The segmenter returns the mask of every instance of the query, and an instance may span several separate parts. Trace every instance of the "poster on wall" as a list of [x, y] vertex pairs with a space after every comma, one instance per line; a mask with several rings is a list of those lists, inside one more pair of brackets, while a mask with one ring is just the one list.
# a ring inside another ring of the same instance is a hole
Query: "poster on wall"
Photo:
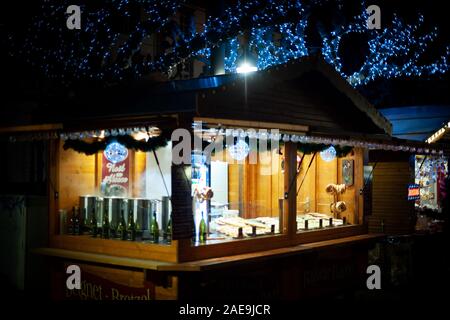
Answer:
[[112, 196], [123, 197], [128, 195], [129, 187], [129, 174], [130, 170], [128, 149], [119, 143], [113, 142], [108, 145], [102, 154], [102, 169], [101, 192], [103, 196], [111, 197]]
[[346, 186], [352, 186], [354, 182], [354, 171], [353, 169], [354, 165], [353, 160], [349, 160], [346, 159], [342, 160], [342, 177], [343, 181]]

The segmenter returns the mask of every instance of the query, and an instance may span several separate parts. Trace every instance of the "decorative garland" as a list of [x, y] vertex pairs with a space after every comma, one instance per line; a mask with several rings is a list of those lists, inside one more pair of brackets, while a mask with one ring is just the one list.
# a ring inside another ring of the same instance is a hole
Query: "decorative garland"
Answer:
[[77, 140], [66, 140], [63, 146], [64, 150], [71, 149], [84, 154], [88, 155], [92, 155], [97, 153], [106, 149], [107, 145], [113, 142], [117, 142], [125, 146], [126, 148], [144, 152], [149, 152], [157, 149], [166, 146], [171, 136], [167, 131], [162, 131], [160, 135], [156, 137], [150, 138], [146, 141], [139, 141], [128, 135], [120, 136], [111, 136], [101, 140], [97, 140], [92, 142], [88, 142], [83, 140], [75, 139]]
[[[92, 155], [105, 150], [108, 145], [113, 142], [117, 142], [125, 146], [126, 148], [144, 152], [149, 152], [165, 146], [171, 138], [171, 134], [163, 130], [160, 135], [153, 138], [149, 138], [148, 141], [139, 141], [128, 135], [118, 136], [110, 136], [104, 139], [91, 142], [88, 142], [80, 139], [66, 140], [63, 146], [64, 150], [71, 149], [80, 153], [83, 153], [87, 155]], [[323, 151], [331, 146], [327, 144], [313, 144], [297, 143], [297, 151], [306, 154], [311, 154]], [[340, 146], [336, 145], [335, 148], [337, 157], [344, 157], [352, 151], [354, 147], [346, 146]], [[271, 150], [271, 140], [267, 140], [267, 149]], [[210, 144], [203, 140], [203, 149]], [[278, 143], [281, 147], [284, 143], [281, 139]], [[247, 136], [244, 140], [249, 144], [249, 139]], [[233, 139], [234, 143], [238, 140], [237, 138]]]
[[[310, 154], [318, 153], [327, 149], [331, 146], [331, 144], [315, 143], [305, 143], [297, 142], [297, 151], [301, 153], [309, 155]], [[336, 157], [344, 157], [348, 155], [353, 149], [353, 147], [351, 146], [345, 146], [333, 145], [336, 151]], [[271, 140], [267, 140], [267, 148], [271, 150]], [[285, 145], [283, 144], [286, 143], [282, 140], [279, 141], [279, 146]]]
[[[332, 144], [314, 143], [303, 143], [297, 142], [297, 151], [304, 154], [312, 154], [320, 152], [325, 150], [329, 148]], [[345, 146], [333, 145], [336, 151], [336, 157], [345, 157], [353, 150], [353, 146]], [[245, 137], [244, 139], [240, 138], [234, 137], [233, 144], [237, 143], [238, 140], [241, 139], [247, 143], [250, 147], [249, 137]], [[272, 140], [267, 138], [267, 147], [266, 145], [267, 150], [271, 150], [272, 148], [271, 144]], [[205, 149], [210, 143], [203, 141], [203, 149]], [[284, 145], [285, 142], [282, 140], [278, 141], [280, 147]], [[214, 156], [214, 148], [212, 151], [212, 156]], [[225, 139], [223, 143], [226, 143]]]
[[[297, 143], [297, 150], [302, 153], [307, 154], [312, 154], [314, 153], [323, 151], [330, 147], [332, 145], [322, 144], [309, 144]], [[343, 146], [333, 145], [336, 151], [336, 157], [344, 157], [348, 155], [353, 149], [353, 147], [349, 146]]]

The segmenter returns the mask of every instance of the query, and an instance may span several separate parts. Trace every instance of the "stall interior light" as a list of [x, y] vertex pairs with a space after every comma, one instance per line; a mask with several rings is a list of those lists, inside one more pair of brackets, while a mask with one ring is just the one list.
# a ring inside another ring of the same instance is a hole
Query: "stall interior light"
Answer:
[[92, 137], [94, 138], [98, 138], [103, 139], [105, 136], [105, 130], [100, 130], [102, 131], [96, 132], [95, 133]]
[[148, 140], [150, 137], [148, 133], [143, 131], [138, 131], [140, 132], [134, 133], [131, 135], [134, 139], [138, 141], [142, 141], [143, 140], [148, 141]]
[[448, 127], [449, 129], [450, 127], [450, 122], [448, 122], [448, 124], [437, 131], [426, 140], [426, 142], [430, 144], [435, 142], [441, 138], [445, 133]]
[[161, 135], [161, 129], [153, 126], [151, 127], [120, 128], [106, 129], [102, 130], [88, 131], [79, 132], [61, 133], [59, 137], [63, 140], [80, 140], [88, 138], [93, 138], [102, 139], [110, 137], [123, 136], [127, 135], [132, 137], [136, 140], [140, 141], [144, 140], [147, 141], [151, 138]]

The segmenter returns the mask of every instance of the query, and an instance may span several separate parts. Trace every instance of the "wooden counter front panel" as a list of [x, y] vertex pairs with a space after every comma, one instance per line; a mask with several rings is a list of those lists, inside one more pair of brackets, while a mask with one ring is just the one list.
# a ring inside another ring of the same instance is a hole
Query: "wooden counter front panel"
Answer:
[[[136, 300], [144, 301], [155, 300], [174, 300], [178, 298], [178, 279], [174, 276], [168, 276], [168, 281], [163, 285], [157, 281], [151, 281], [144, 271], [123, 270], [119, 269], [78, 263], [66, 260], [62, 261], [52, 260], [51, 287], [51, 298], [54, 300], [90, 300], [113, 301]], [[66, 286], [66, 280], [68, 276], [65, 271], [67, 266], [73, 264], [79, 265], [81, 272], [81, 290], [68, 290]]]
[[181, 273], [178, 279], [179, 287], [178, 295], [180, 299], [187, 299], [201, 301], [224, 301], [244, 299], [261, 300], [297, 300], [303, 298], [315, 298], [333, 296], [357, 289], [365, 289], [367, 276], [366, 271], [368, 264], [368, 251], [371, 247], [372, 243], [346, 243], [345, 245], [329, 248], [323, 248], [300, 255], [295, 255], [279, 258], [272, 258], [255, 262], [248, 261], [221, 269], [198, 273]]
[[178, 245], [176, 241], [173, 241], [171, 245], [160, 245], [156, 244], [135, 242], [95, 238], [95, 239], [88, 236], [77, 236], [64, 235], [60, 236], [53, 236], [50, 240], [50, 246], [55, 248], [94, 253], [106, 254], [114, 256], [135, 258], [165, 261], [170, 262], [178, 262]]

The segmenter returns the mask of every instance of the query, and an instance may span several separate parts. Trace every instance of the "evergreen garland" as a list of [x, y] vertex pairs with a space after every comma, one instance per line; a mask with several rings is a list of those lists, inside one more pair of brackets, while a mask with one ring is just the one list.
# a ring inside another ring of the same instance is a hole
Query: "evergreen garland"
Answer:
[[[297, 143], [297, 150], [302, 153], [307, 154], [312, 154], [314, 153], [323, 151], [330, 147], [332, 145], [320, 144], [309, 144]], [[348, 155], [353, 149], [353, 147], [347, 146], [335, 146], [333, 145], [336, 151], [336, 157], [344, 157]]]
[[[71, 140], [66, 140], [63, 146], [64, 150], [70, 149], [88, 155], [92, 155], [105, 150], [108, 145], [113, 142], [117, 142], [125, 146], [125, 147], [136, 151], [149, 152], [166, 146], [172, 135], [166, 131], [162, 131], [159, 136], [151, 138], [147, 141], [139, 141], [128, 135], [120, 136], [110, 136], [104, 139], [91, 142], [79, 139]], [[297, 143], [297, 151], [306, 154], [311, 154], [325, 150], [331, 146], [326, 144], [302, 143]], [[347, 146], [337, 146], [335, 148], [337, 157], [344, 157], [350, 153], [353, 149], [353, 147]], [[271, 150], [271, 141], [270, 138], [267, 142], [267, 150]], [[203, 140], [203, 150], [210, 144]], [[247, 137], [243, 140], [249, 145], [249, 138]], [[284, 142], [280, 139], [279, 146], [283, 146]], [[238, 139], [234, 137], [233, 141], [236, 143]], [[214, 156], [214, 148], [212, 154]]]
[[[331, 145], [327, 144], [313, 143], [303, 143], [297, 142], [297, 151], [304, 154], [312, 154], [323, 151], [329, 148]], [[344, 157], [348, 155], [354, 148], [350, 146], [345, 146], [333, 145], [336, 151], [336, 157]], [[236, 142], [240, 139], [244, 140], [251, 148], [250, 141], [250, 137], [245, 137], [244, 139], [235, 137], [233, 140], [233, 144], [238, 143]], [[267, 138], [267, 142], [266, 150], [272, 150], [272, 140]], [[277, 141], [280, 148], [286, 143], [282, 140]], [[203, 143], [203, 149], [210, 144], [205, 141]], [[214, 155], [214, 149], [211, 155]], [[226, 143], [226, 140], [223, 141]], [[225, 150], [225, 144], [224, 147]]]
[[66, 140], [63, 146], [64, 150], [71, 149], [84, 154], [88, 155], [92, 155], [104, 150], [105, 150], [108, 145], [113, 142], [117, 142], [125, 146], [126, 148], [131, 149], [136, 151], [149, 152], [165, 146], [166, 146], [171, 136], [167, 131], [162, 131], [160, 135], [156, 137], [150, 138], [146, 141], [139, 141], [128, 135], [120, 136], [111, 136], [101, 140], [97, 140], [92, 142], [88, 142], [83, 140]]

